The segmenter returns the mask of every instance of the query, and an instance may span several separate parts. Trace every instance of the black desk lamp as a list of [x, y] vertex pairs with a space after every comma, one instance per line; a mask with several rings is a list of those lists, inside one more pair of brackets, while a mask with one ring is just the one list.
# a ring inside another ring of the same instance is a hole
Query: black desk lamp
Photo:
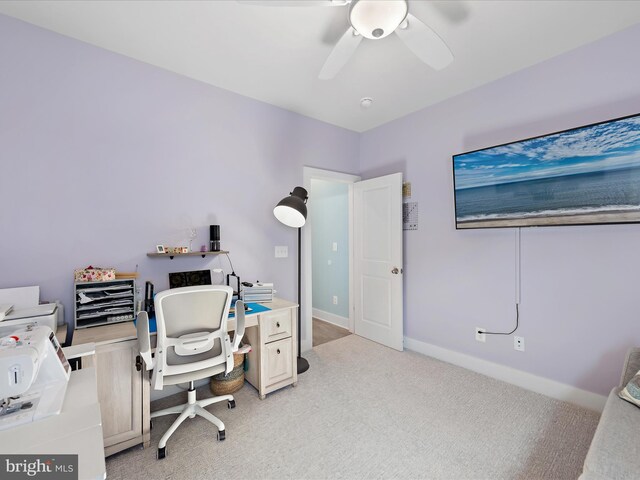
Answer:
[[308, 196], [306, 189], [299, 187], [295, 187], [288, 197], [286, 197], [279, 202], [274, 209], [274, 215], [282, 224], [298, 229], [298, 302], [299, 306], [298, 319], [298, 341], [297, 374], [303, 373], [309, 369], [309, 362], [301, 356], [301, 317], [302, 311], [300, 303], [301, 297], [301, 227], [306, 223], [307, 211], [306, 203]]

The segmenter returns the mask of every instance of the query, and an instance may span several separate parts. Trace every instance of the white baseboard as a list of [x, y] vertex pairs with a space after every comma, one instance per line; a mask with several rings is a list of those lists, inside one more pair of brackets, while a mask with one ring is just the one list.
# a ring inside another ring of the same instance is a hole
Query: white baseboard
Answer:
[[513, 368], [447, 349], [406, 337], [404, 337], [404, 344], [405, 348], [488, 376], [555, 399], [566, 401], [585, 408], [599, 412], [603, 410], [607, 397]]
[[349, 319], [347, 318], [314, 308], [312, 310], [312, 316], [321, 320], [327, 322], [342, 328], [348, 329], [348, 325]]

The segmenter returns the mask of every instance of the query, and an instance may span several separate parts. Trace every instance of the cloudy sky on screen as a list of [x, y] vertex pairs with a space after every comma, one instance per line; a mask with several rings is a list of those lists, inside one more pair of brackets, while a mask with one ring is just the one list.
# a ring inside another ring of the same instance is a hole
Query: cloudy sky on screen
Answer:
[[469, 153], [458, 155], [454, 158], [454, 166], [456, 189], [466, 188], [560, 176], [633, 167], [640, 167], [640, 115], [634, 117], [566, 131], [559, 133]]

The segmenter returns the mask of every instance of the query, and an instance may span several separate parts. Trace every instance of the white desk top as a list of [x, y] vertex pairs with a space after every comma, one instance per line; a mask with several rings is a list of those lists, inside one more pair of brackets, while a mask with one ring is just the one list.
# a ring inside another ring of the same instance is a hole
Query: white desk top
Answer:
[[[136, 328], [132, 321], [122, 323], [92, 327], [75, 330], [72, 343], [78, 345], [88, 343], [94, 343], [97, 345], [129, 340], [133, 340], [137, 338]], [[274, 298], [273, 302], [264, 303], [271, 311], [297, 307], [296, 303], [291, 302], [278, 298]], [[247, 312], [245, 316], [246, 328], [252, 327], [258, 325], [258, 316], [270, 312]], [[228, 331], [235, 330], [235, 318], [228, 320]], [[64, 337], [63, 330], [66, 330], [66, 326], [62, 326], [56, 334], [59, 340]]]
[[106, 472], [100, 411], [98, 402], [95, 369], [87, 368], [72, 372], [67, 389], [61, 413], [7, 430], [0, 431], [0, 445], [2, 445], [2, 453], [9, 454], [78, 454], [79, 479], [106, 479]]

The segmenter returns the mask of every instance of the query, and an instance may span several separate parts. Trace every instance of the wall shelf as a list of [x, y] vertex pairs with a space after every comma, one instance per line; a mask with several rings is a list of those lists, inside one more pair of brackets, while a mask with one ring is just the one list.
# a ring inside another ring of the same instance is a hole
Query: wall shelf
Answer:
[[230, 252], [220, 250], [222, 251], [217, 251], [195, 252], [197, 251], [186, 253], [154, 253], [156, 252], [147, 253], [147, 257], [162, 258], [168, 258], [172, 259], [176, 257], [201, 256], [203, 259], [206, 256], [223, 254], [227, 254]]

